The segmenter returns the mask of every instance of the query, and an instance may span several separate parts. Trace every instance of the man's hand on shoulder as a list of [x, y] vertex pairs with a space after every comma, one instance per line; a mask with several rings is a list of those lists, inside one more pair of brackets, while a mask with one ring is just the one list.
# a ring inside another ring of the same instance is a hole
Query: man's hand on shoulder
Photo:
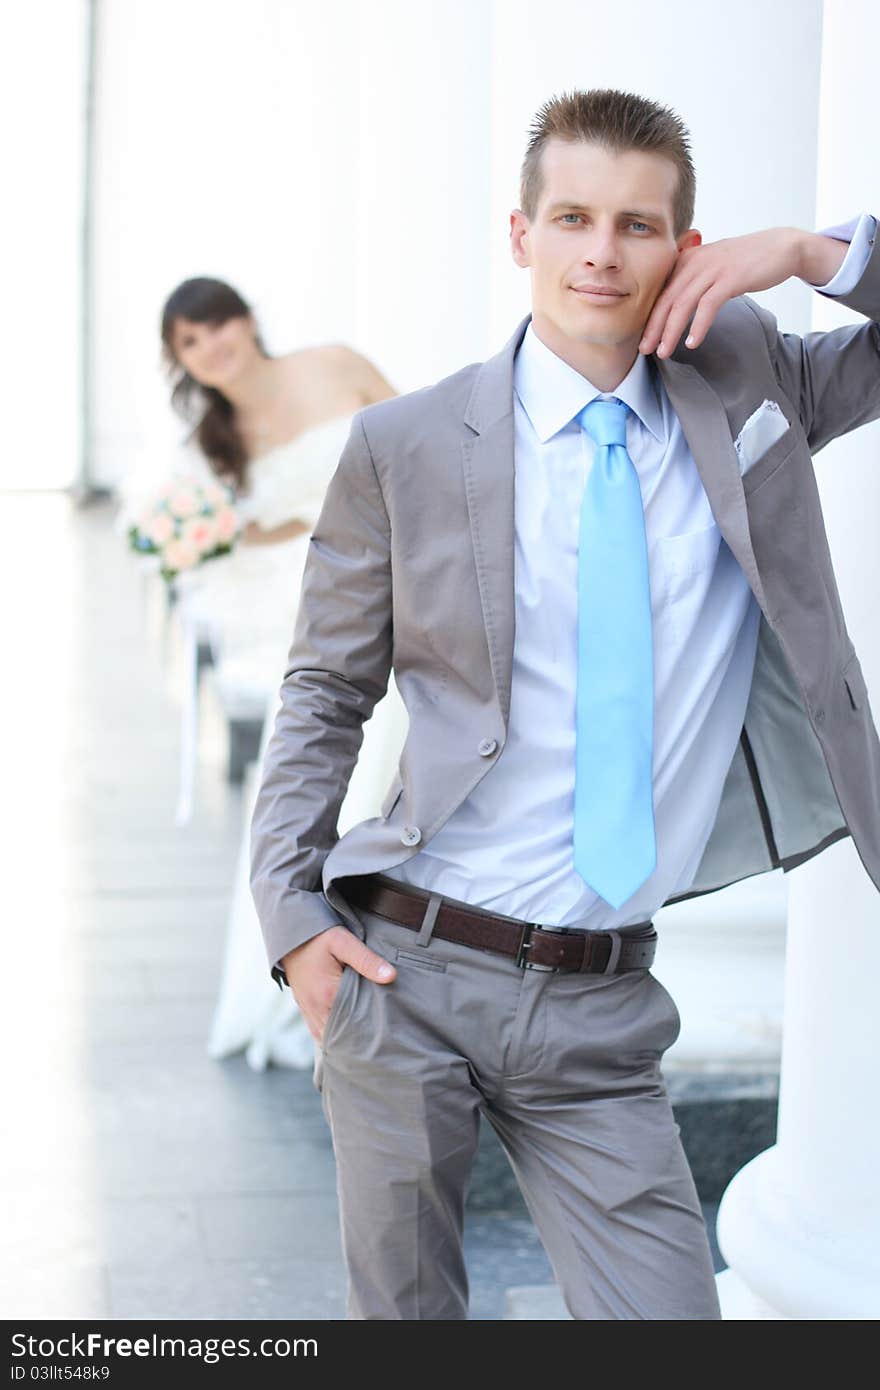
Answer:
[[311, 1034], [320, 1045], [324, 1029], [346, 966], [354, 969], [367, 978], [380, 984], [390, 983], [396, 975], [396, 968], [383, 957], [369, 948], [353, 931], [339, 925], [324, 930], [282, 957], [279, 962]]
[[775, 287], [794, 275], [809, 279], [809, 272], [816, 267], [815, 242], [826, 243], [821, 270], [829, 269], [826, 278], [812, 283], [823, 284], [833, 276], [845, 256], [847, 244], [795, 228], [783, 226], [684, 249], [679, 255], [649, 317], [638, 349], [645, 354], [656, 351], [659, 357], [668, 357], [675, 349], [690, 320], [694, 319], [685, 345], [693, 349], [701, 344], [722, 305], [734, 297]]

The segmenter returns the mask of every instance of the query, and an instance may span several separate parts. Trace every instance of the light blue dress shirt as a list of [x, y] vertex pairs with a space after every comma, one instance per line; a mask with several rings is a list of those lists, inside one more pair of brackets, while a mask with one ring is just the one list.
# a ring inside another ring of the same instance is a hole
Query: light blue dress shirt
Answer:
[[[640, 354], [616, 390], [603, 394], [541, 341], [529, 323], [514, 362], [515, 468], [515, 635], [508, 737], [497, 762], [433, 838], [405, 863], [383, 871], [386, 876], [501, 914], [548, 925], [603, 930], [649, 920], [669, 897], [689, 891], [712, 829], [744, 720], [756, 655], [760, 609], [738, 563], [720, 533], [687, 442], [652, 359]], [[596, 396], [623, 400], [631, 409], [627, 422], [627, 448], [639, 475], [645, 519], [652, 601], [655, 715], [653, 779], [657, 861], [656, 870], [617, 911], [590, 889], [574, 868], [572, 847], [577, 663], [577, 541], [581, 498], [596, 447], [573, 417]], [[868, 215], [822, 232], [850, 242], [844, 263], [821, 292], [845, 295], [856, 285], [866, 266], [876, 222]]]

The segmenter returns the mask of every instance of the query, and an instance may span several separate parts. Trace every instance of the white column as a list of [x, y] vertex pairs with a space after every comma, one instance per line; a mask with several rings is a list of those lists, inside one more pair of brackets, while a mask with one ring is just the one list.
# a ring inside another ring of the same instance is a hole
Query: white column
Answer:
[[0, 490], [51, 490], [71, 487], [81, 472], [81, 419], [83, 407], [83, 324], [82, 229], [87, 130], [88, 5], [85, 0], [35, 0], [34, 4], [4, 6], [0, 12], [0, 128], [3, 132], [3, 173], [4, 213], [0, 235], [0, 259], [3, 269], [3, 333], [0, 348], [0, 373], [6, 386], [0, 473]]
[[350, 221], [350, 251], [356, 270], [356, 347], [379, 362], [401, 393], [430, 384], [494, 350], [487, 336], [490, 146], [488, 73], [491, 13], [489, 0], [444, 0], [444, 5], [412, 4], [410, 0], [376, 0], [358, 6], [357, 44], [358, 82], [357, 126], [352, 132], [351, 161], [339, 173], [356, 197], [357, 216]]
[[[717, 1280], [725, 1319], [875, 1319], [880, 1313], [880, 1191], [877, 1180], [880, 1145], [877, 1063], [880, 1047], [880, 1010], [877, 1003], [875, 953], [880, 942], [880, 899], [848, 838], [791, 874], [778, 1143], [751, 1161], [734, 1177], [719, 1206], [718, 1242], [729, 1267]], [[873, 0], [826, 0], [821, 87], [817, 226], [832, 225], [865, 210], [880, 216], [880, 160], [875, 139], [874, 58], [880, 47], [880, 18]], [[880, 424], [874, 423], [828, 446], [814, 462], [847, 624], [870, 692], [880, 692], [880, 641], [876, 619], [880, 579], [876, 534], [880, 503]], [[815, 296], [814, 328], [859, 321], [859, 316]]]

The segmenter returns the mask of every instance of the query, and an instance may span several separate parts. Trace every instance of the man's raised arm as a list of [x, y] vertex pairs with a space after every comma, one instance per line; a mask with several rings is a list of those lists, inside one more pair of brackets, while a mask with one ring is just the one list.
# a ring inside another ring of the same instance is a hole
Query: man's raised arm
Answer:
[[[880, 243], [875, 216], [867, 213], [848, 224], [813, 233], [791, 227], [773, 228], [682, 250], [664, 287], [654, 303], [638, 350], [668, 358], [687, 328], [686, 348], [699, 348], [723, 303], [742, 295], [762, 326], [779, 384], [795, 405], [813, 454], [836, 437], [880, 417]], [[792, 276], [801, 277], [815, 289], [864, 315], [870, 322], [800, 336], [779, 331], [775, 316], [748, 296], [781, 283]], [[831, 274], [831, 279], [822, 284], [815, 278]]]
[[[866, 317], [867, 322], [799, 335], [779, 331], [774, 315], [752, 300], [748, 302], [763, 326], [779, 383], [796, 406], [814, 455], [833, 439], [880, 417], [880, 238], [877, 234], [877, 218], [865, 213], [857, 220], [806, 238], [801, 277], [816, 290]], [[838, 270], [826, 284], [817, 280], [834, 263], [823, 261], [818, 242], [838, 233], [837, 248], [845, 238], [851, 243]]]

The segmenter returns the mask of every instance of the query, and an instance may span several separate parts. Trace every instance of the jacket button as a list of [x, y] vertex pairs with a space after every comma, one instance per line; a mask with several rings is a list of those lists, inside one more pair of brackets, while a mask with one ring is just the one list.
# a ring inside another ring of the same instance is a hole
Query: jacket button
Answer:
[[401, 842], [408, 845], [418, 844], [421, 839], [421, 832], [417, 826], [406, 826], [401, 835]]
[[495, 739], [486, 738], [481, 741], [479, 745], [478, 750], [481, 756], [489, 756], [495, 752], [498, 745]]
[[815, 712], [815, 719], [817, 723], [823, 722], [825, 718], [825, 712], [823, 708], [817, 708]]

